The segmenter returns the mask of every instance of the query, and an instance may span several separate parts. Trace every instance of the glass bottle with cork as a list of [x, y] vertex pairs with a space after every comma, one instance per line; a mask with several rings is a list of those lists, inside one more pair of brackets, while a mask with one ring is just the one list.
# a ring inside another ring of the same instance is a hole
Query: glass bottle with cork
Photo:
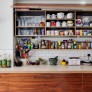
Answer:
[[3, 68], [7, 67], [7, 57], [5, 53], [3, 56], [2, 63], [2, 67], [5, 67]]
[[2, 67], [2, 55], [0, 55], [0, 67]]
[[7, 59], [7, 67], [11, 67], [11, 63], [10, 54]]

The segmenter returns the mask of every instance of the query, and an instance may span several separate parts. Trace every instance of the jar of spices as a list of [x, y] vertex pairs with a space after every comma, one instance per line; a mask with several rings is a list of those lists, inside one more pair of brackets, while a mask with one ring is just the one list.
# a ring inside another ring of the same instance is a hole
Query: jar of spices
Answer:
[[62, 49], [65, 49], [65, 44], [66, 43], [62, 42]]
[[61, 49], [61, 41], [58, 41], [58, 49]]
[[51, 41], [48, 41], [48, 49], [51, 49]]

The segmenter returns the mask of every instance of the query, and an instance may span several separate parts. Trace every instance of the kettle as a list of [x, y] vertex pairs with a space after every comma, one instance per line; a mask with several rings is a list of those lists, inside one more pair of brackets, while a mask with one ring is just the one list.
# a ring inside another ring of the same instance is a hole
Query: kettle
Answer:
[[57, 55], [55, 58], [49, 58], [50, 65], [57, 65], [58, 57]]

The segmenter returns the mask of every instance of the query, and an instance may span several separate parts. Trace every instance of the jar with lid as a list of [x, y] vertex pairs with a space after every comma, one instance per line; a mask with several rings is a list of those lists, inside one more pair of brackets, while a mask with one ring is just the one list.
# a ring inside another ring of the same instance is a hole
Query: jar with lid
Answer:
[[61, 41], [58, 41], [58, 49], [61, 49]]
[[73, 41], [74, 49], [76, 49], [77, 48], [76, 41]]
[[59, 48], [58, 47], [57, 41], [55, 41], [55, 49]]
[[51, 49], [51, 41], [48, 41], [48, 49]]
[[68, 48], [68, 44], [67, 40], [62, 41], [64, 42], [64, 48], [67, 49]]
[[61, 47], [62, 45], [62, 49], [65, 49], [65, 44], [63, 40]]

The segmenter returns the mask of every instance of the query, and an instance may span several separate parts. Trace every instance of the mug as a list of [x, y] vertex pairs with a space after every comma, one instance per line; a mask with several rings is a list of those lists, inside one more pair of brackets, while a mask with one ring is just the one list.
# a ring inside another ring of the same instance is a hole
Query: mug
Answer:
[[55, 21], [51, 21], [50, 24], [50, 26], [54, 27], [55, 25]]
[[56, 19], [56, 15], [54, 14], [52, 14], [51, 17], [51, 19]]
[[47, 14], [47, 19], [50, 19], [51, 17], [51, 15], [49, 14]]
[[50, 27], [50, 22], [46, 22], [46, 26], [49, 27]]
[[64, 35], [68, 36], [66, 35], [68, 35], [68, 31], [64, 31]]
[[77, 19], [76, 22], [76, 24], [82, 24], [83, 23], [82, 19]]
[[60, 27], [60, 22], [58, 20], [56, 23], [56, 27]]
[[51, 35], [54, 36], [55, 35], [55, 31], [53, 30], [51, 30]]
[[46, 34], [49, 35], [51, 35], [51, 31], [49, 30], [47, 30]]
[[59, 35], [59, 31], [57, 30], [55, 30], [55, 36], [58, 36]]

